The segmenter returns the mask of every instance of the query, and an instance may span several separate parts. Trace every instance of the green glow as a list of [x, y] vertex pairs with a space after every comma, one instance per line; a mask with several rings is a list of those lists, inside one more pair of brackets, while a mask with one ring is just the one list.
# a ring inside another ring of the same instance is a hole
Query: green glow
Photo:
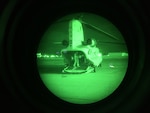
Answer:
[[77, 46], [82, 44], [81, 41], [84, 41], [84, 35], [82, 25], [79, 20], [71, 20], [69, 23], [69, 28], [70, 26], [69, 31], [69, 40], [71, 41], [71, 45], [69, 45], [73, 47], [73, 48]]
[[[37, 56], [37, 63], [40, 76], [43, 82], [48, 89], [59, 98], [63, 100], [71, 103], [80, 104], [88, 104], [96, 102], [101, 100], [105, 98], [114, 92], [118, 87], [122, 81], [125, 75], [127, 69], [128, 63], [128, 53], [125, 42], [124, 43], [123, 37], [119, 31], [112, 23], [105, 19], [96, 15], [88, 13], [77, 13], [64, 17], [54, 24], [45, 32], [39, 45]], [[62, 45], [63, 40], [69, 41], [69, 45], [67, 47]], [[90, 38], [95, 38], [96, 42], [95, 44], [94, 40], [88, 41], [88, 44], [83, 44]], [[88, 67], [89, 63], [92, 63], [95, 67], [96, 72], [94, 72], [94, 68]], [[80, 19], [73, 19], [83, 14], [85, 15]], [[67, 73], [64, 73], [65, 69], [68, 69]], [[65, 68], [66, 62], [69, 66]], [[70, 21], [67, 19], [70, 18]]]

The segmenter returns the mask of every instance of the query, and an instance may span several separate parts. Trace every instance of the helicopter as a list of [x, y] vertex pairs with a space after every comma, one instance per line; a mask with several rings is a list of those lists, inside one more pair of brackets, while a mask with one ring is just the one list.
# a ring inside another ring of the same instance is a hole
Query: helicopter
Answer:
[[[61, 44], [65, 46], [67, 48], [63, 48], [61, 51], [61, 54], [64, 59], [64, 64], [65, 62], [64, 69], [61, 71], [64, 73], [85, 73], [96, 72], [96, 69], [100, 67], [101, 67], [103, 59], [103, 55], [102, 53], [97, 46], [97, 40], [93, 38], [89, 38], [86, 40], [85, 41], [84, 25], [97, 31], [112, 39], [112, 40], [119, 41], [119, 39], [115, 36], [95, 26], [84, 21], [80, 18], [73, 18], [68, 20], [62, 21], [64, 22], [69, 21], [69, 28], [68, 26], [69, 37], [68, 41], [66, 40], [61, 41], [63, 42], [53, 42], [56, 44]], [[61, 22], [60, 20], [59, 22]]]
[[100, 52], [98, 47], [96, 46], [97, 44], [96, 40], [93, 38], [89, 38], [86, 42], [84, 39], [84, 33], [82, 24], [81, 20], [75, 19], [73, 19], [69, 21], [69, 41], [63, 40], [62, 42], [65, 46], [66, 44], [66, 48], [62, 49], [61, 52], [63, 59], [64, 57], [65, 66], [63, 70], [61, 71], [64, 73], [83, 73], [96, 72], [96, 67], [100, 67], [102, 62], [102, 53]]

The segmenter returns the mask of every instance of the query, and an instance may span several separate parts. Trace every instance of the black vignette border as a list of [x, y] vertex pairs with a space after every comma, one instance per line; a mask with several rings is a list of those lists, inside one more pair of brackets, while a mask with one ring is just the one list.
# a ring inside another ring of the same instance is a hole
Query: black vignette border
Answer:
[[[150, 18], [147, 16], [150, 16], [148, 4], [144, 1], [140, 0], [134, 0], [128, 1], [130, 0], [124, 0], [120, 1], [118, 0], [121, 4], [125, 3], [124, 7], [126, 7], [126, 5], [130, 5], [131, 8], [134, 14], [136, 15], [138, 22], [144, 35], [143, 39], [146, 43], [145, 44], [146, 50], [143, 50], [146, 52], [144, 65], [142, 71], [142, 76], [141, 76], [137, 86], [136, 87], [134, 95], [135, 97], [132, 96], [131, 98], [136, 98], [134, 99], [133, 99], [132, 103], [127, 104], [128, 100], [125, 101], [126, 103], [120, 105], [121, 109], [118, 110], [117, 108], [113, 109], [113, 111], [107, 111], [117, 113], [121, 112], [125, 113], [129, 113], [131, 112], [136, 113], [140, 110], [142, 110], [142, 113], [146, 112], [144, 111], [146, 110], [150, 111], [149, 109], [150, 105], [146, 103], [150, 100], [149, 96], [150, 92], [149, 90], [150, 82], [150, 78], [148, 70], [149, 70], [149, 53], [148, 55], [149, 47], [149, 42], [148, 37], [150, 36], [149, 31], [149, 20]], [[7, 80], [4, 76], [5, 80], [1, 79], [2, 86], [1, 84], [2, 89], [4, 89], [1, 97], [4, 98], [2, 100], [3, 105], [2, 108], [6, 111], [8, 110], [3, 108], [7, 107], [12, 109], [12, 111], [17, 112], [36, 112], [42, 112], [43, 109], [37, 109], [37, 105], [31, 105], [35, 102], [31, 103], [26, 101], [26, 97], [18, 96], [21, 94], [18, 90], [16, 85], [12, 85], [11, 87], [5, 86], [6, 85], [13, 83], [10, 77], [7, 75], [12, 74], [9, 70], [10, 69], [6, 65], [10, 65], [8, 64], [7, 64], [3, 67], [4, 64], [1, 64], [2, 74], [0, 75], [8, 76]], [[7, 38], [8, 34], [5, 30], [9, 31], [9, 27], [13, 22], [13, 20], [10, 20], [9, 15], [11, 15], [11, 13], [16, 14], [13, 11], [14, 10], [21, 8], [22, 5], [23, 7], [23, 2], [21, 3], [22, 2], [16, 0], [18, 5], [10, 4], [9, 8], [6, 6], [8, 8], [8, 12], [6, 12], [8, 16], [9, 17], [4, 17], [9, 20], [7, 22], [5, 19], [5, 22], [1, 20], [1, 23], [4, 23], [0, 25], [2, 34], [1, 32], [0, 38], [1, 44], [1, 62], [3, 63], [7, 63], [9, 62], [4, 62], [4, 58], [6, 61], [7, 57], [3, 56], [2, 55], [6, 55], [4, 50], [5, 50], [4, 46], [6, 47], [3, 42], [2, 38]], [[93, 1], [91, 2], [90, 0], [85, 2], [83, 1], [78, 2], [72, 1], [76, 4], [84, 4], [82, 3], [88, 4], [88, 2], [92, 3], [90, 8], [89, 6], [89, 8], [91, 12], [95, 12], [91, 9], [96, 5], [97, 7], [98, 5], [102, 1]], [[71, 6], [68, 5], [73, 3], [69, 2], [71, 1], [61, 2], [56, 1], [52, 4], [56, 4], [50, 7], [59, 7], [64, 6], [62, 5], [69, 7], [64, 10], [68, 10]], [[90, 108], [94, 110], [88, 112], [92, 113], [96, 113], [101, 112], [100, 109], [96, 108], [100, 105], [98, 104], [92, 108]], [[84, 11], [84, 7], [79, 7], [75, 10], [73, 10], [69, 13], [72, 13], [80, 10]], [[68, 13], [69, 11], [64, 12], [59, 14], [60, 15], [54, 14], [56, 17], [55, 19]], [[38, 3], [39, 5], [40, 3], [41, 2], [31, 0], [29, 3], [34, 4]], [[132, 107], [135, 109], [133, 111], [129, 111], [132, 109], [126, 109], [124, 108], [129, 108]], [[82, 107], [80, 108], [79, 106], [79, 109], [83, 112], [84, 112], [84, 110], [82, 111]], [[71, 110], [75, 110], [72, 108], [75, 106], [71, 106]], [[13, 8], [13, 5], [14, 5], [14, 7], [18, 7], [17, 8]], [[47, 109], [45, 112], [49, 110], [51, 109]], [[54, 111], [51, 112], [55, 112], [54, 108], [53, 109]], [[109, 3], [107, 0], [105, 1]], [[12, 7], [12, 13], [11, 10], [10, 12], [11, 9]], [[88, 10], [89, 9], [85, 10], [88, 11]], [[52, 12], [55, 13], [55, 12], [56, 11]], [[137, 97], [137, 102], [136, 100]]]

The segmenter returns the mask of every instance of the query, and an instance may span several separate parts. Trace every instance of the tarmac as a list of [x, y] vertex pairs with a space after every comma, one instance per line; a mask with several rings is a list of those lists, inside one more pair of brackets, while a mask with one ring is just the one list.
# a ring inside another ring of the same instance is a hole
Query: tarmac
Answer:
[[127, 70], [128, 64], [128, 56], [125, 54], [121, 55], [119, 54], [111, 55], [113, 54], [109, 55], [103, 56], [102, 66], [96, 68], [96, 72], [87, 73], [73, 74], [67, 73], [69, 74], [63, 73], [62, 72], [64, 65], [63, 60], [59, 58], [60, 59], [47, 59], [36, 62], [38, 63], [39, 74], [42, 80], [45, 85], [49, 90], [52, 93], [62, 100], [70, 103], [79, 104], [88, 104], [96, 102], [102, 100], [107, 97], [115, 91], [124, 79]]

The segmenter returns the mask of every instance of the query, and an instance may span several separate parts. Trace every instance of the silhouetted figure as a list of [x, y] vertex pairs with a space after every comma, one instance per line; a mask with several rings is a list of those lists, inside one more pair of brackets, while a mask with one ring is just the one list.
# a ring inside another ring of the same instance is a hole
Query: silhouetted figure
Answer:
[[79, 60], [79, 56], [78, 52], [75, 52], [73, 57], [74, 61], [73, 67], [76, 68], [76, 67], [80, 67]]

